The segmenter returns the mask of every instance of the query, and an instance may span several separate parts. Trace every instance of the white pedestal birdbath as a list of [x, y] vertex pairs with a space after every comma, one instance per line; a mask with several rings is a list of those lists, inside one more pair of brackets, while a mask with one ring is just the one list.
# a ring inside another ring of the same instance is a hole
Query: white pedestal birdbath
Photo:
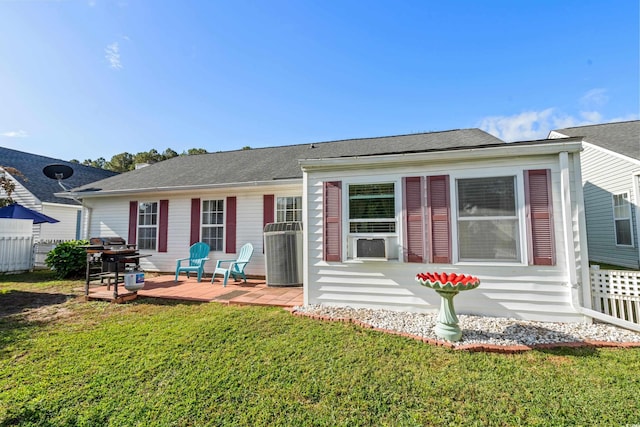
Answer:
[[420, 273], [416, 275], [416, 280], [422, 285], [434, 289], [441, 297], [441, 304], [437, 319], [435, 330], [437, 336], [451, 342], [459, 341], [461, 337], [462, 332], [458, 325], [458, 320], [453, 303], [453, 298], [461, 291], [473, 289], [477, 288], [480, 284], [480, 280], [476, 277], [455, 274], [437, 273]]

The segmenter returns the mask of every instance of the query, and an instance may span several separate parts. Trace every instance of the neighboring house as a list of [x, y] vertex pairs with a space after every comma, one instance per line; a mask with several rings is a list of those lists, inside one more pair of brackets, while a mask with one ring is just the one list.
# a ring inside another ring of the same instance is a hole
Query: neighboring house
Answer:
[[507, 144], [478, 129], [329, 142], [178, 157], [72, 190], [85, 206], [84, 237], [122, 235], [150, 256], [140, 263], [148, 271], [174, 271], [176, 258], [184, 257], [192, 243], [205, 240], [212, 248], [211, 259], [232, 258], [244, 243], [251, 242], [256, 249], [247, 274], [264, 275], [263, 226], [272, 221], [302, 220], [304, 227], [304, 302], [429, 312], [439, 309], [439, 297], [431, 290], [417, 285], [415, 274], [431, 270], [479, 275], [482, 287], [455, 299], [459, 312], [542, 320], [577, 321], [584, 319], [576, 307], [590, 300], [581, 188], [579, 184], [581, 139], [571, 138], [555, 141], [533, 141]]
[[[63, 191], [58, 182], [45, 176], [43, 172], [44, 167], [51, 164], [62, 164], [72, 167], [75, 173], [70, 177], [62, 182], [69, 188], [82, 185], [109, 177], [118, 174], [114, 172], [15, 150], [0, 147], [0, 172], [10, 177], [16, 184], [15, 190], [11, 196], [13, 200], [24, 206], [43, 213], [60, 221], [59, 223], [51, 224], [46, 223], [33, 226], [34, 242], [65, 240], [73, 240], [80, 237], [80, 223], [82, 207], [80, 203], [68, 198], [55, 196], [55, 194]], [[13, 167], [24, 176], [13, 176], [1, 167]]]
[[583, 137], [584, 150], [581, 156], [582, 168], [582, 179], [585, 202], [589, 257], [591, 262], [611, 264], [640, 270], [640, 121], [622, 122], [584, 126], [555, 130], [550, 133], [549, 138], [576, 137]]

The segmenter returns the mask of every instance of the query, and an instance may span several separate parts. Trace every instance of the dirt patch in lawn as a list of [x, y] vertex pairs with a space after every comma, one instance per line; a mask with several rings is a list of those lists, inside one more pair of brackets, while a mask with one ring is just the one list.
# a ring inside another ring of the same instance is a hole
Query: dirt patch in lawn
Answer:
[[14, 290], [0, 292], [0, 318], [12, 316], [19, 316], [28, 321], [38, 322], [49, 321], [68, 316], [72, 313], [65, 305], [68, 300], [74, 298], [74, 295], [70, 295], [54, 293], [20, 291]]

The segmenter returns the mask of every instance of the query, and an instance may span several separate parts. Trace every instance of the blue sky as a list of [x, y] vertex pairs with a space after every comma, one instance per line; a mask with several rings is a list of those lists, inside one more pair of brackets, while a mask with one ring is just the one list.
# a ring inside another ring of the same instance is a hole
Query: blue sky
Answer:
[[0, 145], [65, 160], [107, 158], [122, 152], [134, 153], [151, 150], [202, 148], [212, 151], [302, 143], [478, 127], [508, 141], [544, 138], [550, 129], [639, 118], [640, 60], [639, 2], [635, 0], [519, 1], [366, 1], [362, 0], [286, 1], [104, 0], [0, 1]]

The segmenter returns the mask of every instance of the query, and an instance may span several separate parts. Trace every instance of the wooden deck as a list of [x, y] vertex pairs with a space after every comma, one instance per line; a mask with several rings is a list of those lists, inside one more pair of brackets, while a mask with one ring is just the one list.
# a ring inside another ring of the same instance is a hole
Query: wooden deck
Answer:
[[163, 298], [168, 299], [223, 303], [227, 304], [290, 307], [298, 306], [303, 304], [303, 287], [268, 287], [264, 279], [248, 279], [246, 283], [229, 279], [226, 287], [222, 287], [222, 280], [217, 278], [212, 284], [210, 277], [204, 278], [199, 283], [194, 276], [187, 278], [184, 274], [180, 275], [178, 282], [174, 282], [175, 275], [165, 275], [145, 274], [145, 287], [135, 293], [126, 291], [122, 282], [118, 287], [118, 301], [113, 299], [113, 283], [110, 290], [107, 290], [107, 285], [90, 285], [88, 300], [102, 300], [116, 302], [125, 302], [140, 297]]

